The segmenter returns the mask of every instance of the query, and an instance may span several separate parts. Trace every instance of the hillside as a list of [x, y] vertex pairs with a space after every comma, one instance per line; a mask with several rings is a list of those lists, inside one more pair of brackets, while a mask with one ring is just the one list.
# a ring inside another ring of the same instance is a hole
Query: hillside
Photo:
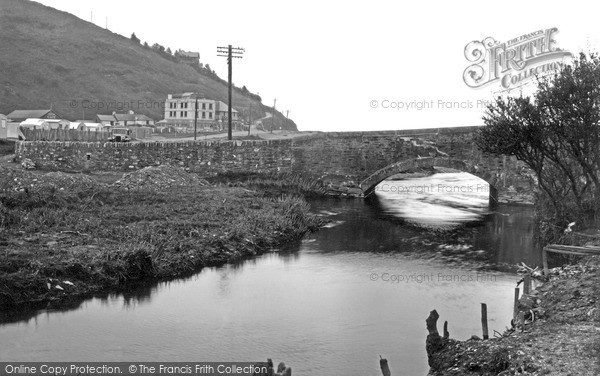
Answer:
[[[52, 108], [63, 117], [72, 120], [83, 118], [91, 119], [98, 113], [111, 113], [115, 108], [106, 109], [109, 104], [114, 107], [119, 104], [125, 110], [131, 109], [159, 120], [164, 116], [164, 101], [169, 93], [200, 92], [209, 98], [227, 101], [227, 86], [223, 80], [201, 74], [188, 65], [171, 61], [131, 40], [64, 12], [27, 0], [0, 0], [0, 113], [6, 114], [16, 109], [37, 109]], [[245, 119], [251, 107], [253, 120], [261, 117], [270, 109], [258, 101], [234, 90], [233, 105]], [[296, 130], [296, 125], [278, 112], [277, 117], [285, 129]], [[99, 103], [105, 104], [105, 109], [97, 109]]]

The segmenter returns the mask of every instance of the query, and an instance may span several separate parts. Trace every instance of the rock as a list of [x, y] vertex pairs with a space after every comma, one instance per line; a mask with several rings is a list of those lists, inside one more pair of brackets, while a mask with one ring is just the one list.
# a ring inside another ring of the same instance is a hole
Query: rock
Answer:
[[114, 183], [115, 187], [127, 190], [141, 190], [145, 189], [154, 190], [164, 190], [171, 189], [175, 187], [197, 187], [206, 186], [209, 184], [206, 180], [202, 179], [196, 174], [188, 172], [183, 168], [165, 165], [153, 166], [144, 168], [140, 170], [125, 174], [121, 179]]
[[28, 169], [28, 170], [37, 168], [36, 167], [35, 164], [31, 159], [26, 158], [22, 160], [21, 165], [24, 169]]

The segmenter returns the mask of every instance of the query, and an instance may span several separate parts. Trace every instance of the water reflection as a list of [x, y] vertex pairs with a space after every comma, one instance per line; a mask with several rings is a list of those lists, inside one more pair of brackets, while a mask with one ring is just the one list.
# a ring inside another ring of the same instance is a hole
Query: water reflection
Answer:
[[375, 191], [381, 211], [385, 214], [399, 218], [422, 227], [441, 228], [450, 228], [457, 227], [465, 223], [481, 220], [483, 216], [489, 213], [489, 185], [481, 179], [469, 174], [468, 173], [437, 173], [430, 176], [418, 178], [391, 180], [385, 180], [377, 186]]
[[[261, 257], [217, 268], [207, 268], [192, 277], [138, 288], [121, 294], [105, 294], [73, 306], [71, 311], [41, 313], [28, 321], [0, 325], [0, 359], [14, 361], [175, 361], [214, 360], [225, 361], [274, 359], [292, 365], [298, 374], [379, 375], [378, 355], [385, 354], [399, 374], [425, 375], [428, 369], [424, 347], [426, 333], [423, 321], [431, 309], [437, 309], [444, 321], [448, 319], [452, 338], [465, 339], [480, 332], [479, 303], [487, 302], [490, 330], [503, 331], [512, 316], [512, 295], [517, 276], [505, 272], [509, 266], [522, 261], [534, 266], [538, 260], [531, 243], [531, 208], [500, 206], [493, 212], [474, 196], [425, 198], [420, 193], [403, 199], [379, 197], [369, 203], [359, 200], [317, 200], [310, 202], [313, 212], [326, 215], [334, 224]], [[444, 203], [463, 213], [449, 218], [449, 211], [431, 209]], [[445, 213], [442, 227], [432, 226], [432, 213]], [[383, 207], [394, 201], [403, 209], [385, 211]]]

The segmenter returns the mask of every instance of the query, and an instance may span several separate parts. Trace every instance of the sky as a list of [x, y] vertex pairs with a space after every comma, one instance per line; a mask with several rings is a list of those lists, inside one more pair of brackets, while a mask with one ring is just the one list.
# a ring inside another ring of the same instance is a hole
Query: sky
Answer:
[[559, 2], [543, 1], [508, 1], [496, 2], [474, 1], [339, 1], [195, 0], [172, 0], [165, 2], [110, 0], [38, 0], [43, 4], [59, 9], [128, 37], [134, 32], [143, 42], [158, 43], [166, 47], [200, 52], [201, 62], [207, 64], [222, 78], [227, 79], [226, 59], [217, 56], [217, 46], [231, 45], [246, 49], [243, 58], [234, 60], [233, 83], [260, 94], [265, 105], [276, 107], [295, 121], [299, 130], [344, 131], [368, 131], [481, 125], [486, 103], [498, 95], [528, 95], [535, 89], [532, 83], [506, 92], [497, 82], [478, 88], [468, 87], [463, 78], [464, 71], [471, 63], [465, 58], [465, 47], [471, 42], [490, 37], [502, 43], [536, 31], [557, 28], [553, 35], [554, 46], [576, 54], [582, 51], [598, 51], [600, 24], [589, 5], [580, 1]]

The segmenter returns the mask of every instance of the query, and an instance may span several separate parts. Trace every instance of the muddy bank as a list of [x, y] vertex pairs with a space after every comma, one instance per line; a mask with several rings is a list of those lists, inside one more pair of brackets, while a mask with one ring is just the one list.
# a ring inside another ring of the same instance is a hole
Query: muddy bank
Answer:
[[521, 205], [533, 205], [535, 198], [533, 193], [529, 192], [520, 191], [514, 190], [505, 190], [507, 191], [502, 191], [498, 193], [498, 204]]
[[[466, 341], [459, 341], [441, 336], [427, 346], [431, 376], [502, 375], [600, 375], [600, 257], [590, 257], [573, 266], [554, 268], [550, 280], [520, 299], [518, 309], [525, 315], [525, 325], [507, 323], [507, 329], [501, 336], [490, 333], [490, 339], [482, 340], [476, 337]], [[443, 312], [439, 312], [441, 316], [437, 326], [444, 322]], [[452, 324], [449, 324], [451, 338]]]
[[17, 169], [3, 169], [0, 179], [0, 311], [59, 306], [62, 302], [104, 291], [121, 291], [134, 284], [188, 275], [206, 266], [214, 266], [261, 254], [282, 243], [299, 238], [308, 231], [317, 229], [322, 223], [321, 219], [309, 213], [309, 204], [301, 196], [265, 194], [259, 190], [221, 185], [215, 186], [179, 170], [140, 172], [111, 184], [105, 184], [87, 176], [58, 173], [39, 174]]

